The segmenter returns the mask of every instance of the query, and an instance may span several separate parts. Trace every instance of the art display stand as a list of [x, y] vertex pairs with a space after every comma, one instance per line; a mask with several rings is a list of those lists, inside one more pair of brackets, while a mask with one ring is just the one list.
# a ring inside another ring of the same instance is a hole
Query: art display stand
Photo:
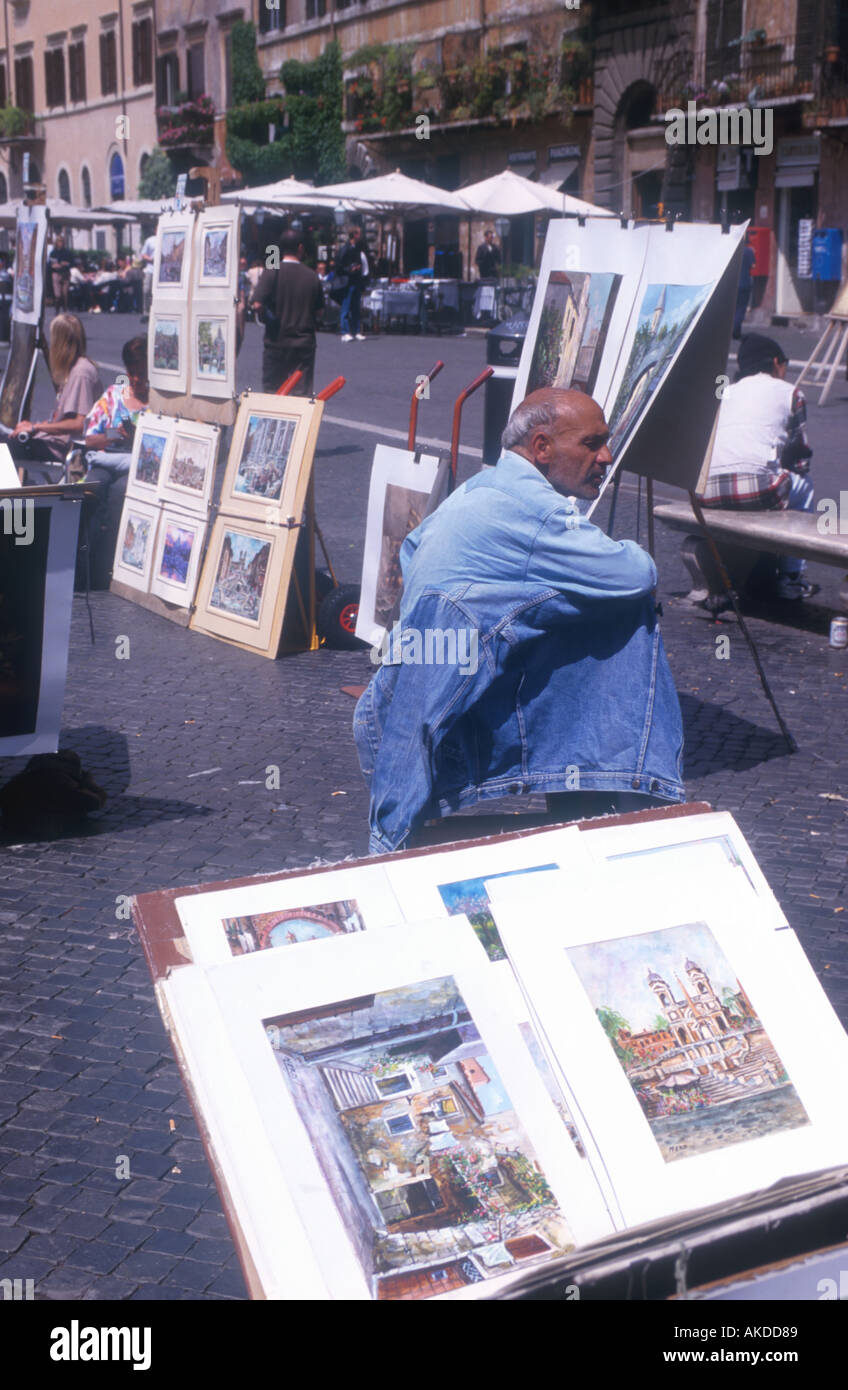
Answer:
[[[137, 896], [131, 911], [251, 1297], [308, 1299], [559, 1298], [567, 1281], [591, 1297], [621, 1297], [632, 1266], [656, 1267], [640, 1296], [662, 1298], [827, 1244], [815, 1212], [845, 1208], [848, 1116], [821, 1073], [821, 1048], [840, 1067], [848, 1041], [733, 817], [697, 803]], [[774, 1240], [775, 1213], [786, 1214], [786, 1237]], [[462, 1207], [470, 1183], [476, 1211]]]
[[[837, 375], [845, 362], [848, 345], [848, 315], [831, 312], [827, 316], [826, 325], [816, 345], [801, 371], [796, 383], [799, 387], [803, 385], [820, 389], [819, 405], [823, 406], [827, 403]], [[839, 296], [845, 298], [844, 287]]]

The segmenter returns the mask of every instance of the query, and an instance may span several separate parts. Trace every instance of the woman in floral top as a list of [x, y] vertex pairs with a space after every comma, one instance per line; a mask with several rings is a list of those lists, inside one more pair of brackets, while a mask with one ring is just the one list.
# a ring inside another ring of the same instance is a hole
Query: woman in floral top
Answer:
[[146, 337], [138, 336], [125, 343], [122, 350], [122, 357], [126, 370], [126, 378], [119, 378], [95, 403], [86, 417], [84, 427], [85, 444], [89, 448], [101, 448], [122, 443], [128, 450], [131, 446], [134, 429], [140, 413], [148, 407], [149, 392]]

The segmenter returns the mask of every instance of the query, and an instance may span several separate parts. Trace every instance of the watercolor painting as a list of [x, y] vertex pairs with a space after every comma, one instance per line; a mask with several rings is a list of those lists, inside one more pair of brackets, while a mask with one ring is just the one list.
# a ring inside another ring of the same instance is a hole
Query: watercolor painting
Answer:
[[608, 421], [610, 428], [609, 447], [614, 457], [632, 431], [664, 377], [690, 325], [709, 294], [711, 285], [680, 285], [658, 284], [647, 286], [640, 308], [637, 328], [628, 361], [617, 397]]
[[267, 1036], [365, 1276], [376, 1299], [421, 1300], [560, 1256], [574, 1248], [574, 1241], [502, 1081], [453, 978], [449, 976], [265, 1020]]
[[170, 286], [179, 285], [181, 281], [187, 234], [185, 230], [162, 231], [158, 283], [163, 286]]
[[689, 875], [705, 874], [728, 867], [743, 875], [749, 887], [757, 891], [745, 865], [730, 837], [724, 835], [701, 838], [697, 840], [653, 846], [609, 855], [607, 859], [610, 864], [622, 864], [648, 882], [655, 878], [659, 870], [657, 856], [668, 856], [668, 867], [681, 879]]
[[218, 566], [209, 606], [222, 612], [255, 622], [259, 619], [272, 542], [230, 530], [225, 530]]
[[492, 962], [506, 959], [506, 953], [497, 930], [491, 911], [491, 902], [484, 883], [495, 879], [513, 877], [524, 874], [555, 870], [558, 866], [553, 863], [527, 868], [522, 868], [498, 874], [489, 874], [482, 878], [471, 878], [437, 886], [445, 908], [449, 916], [465, 914]]
[[212, 446], [210, 441], [182, 434], [178, 431], [175, 436], [175, 447], [167, 478], [168, 484], [202, 494], [205, 487]]
[[38, 241], [38, 221], [26, 222], [19, 221], [17, 224], [14, 278], [15, 309], [22, 313], [32, 313], [34, 309], [35, 283], [35, 258]]
[[527, 383], [527, 393], [545, 387], [582, 390], [591, 396], [605, 348], [609, 324], [622, 279], [619, 274], [552, 271], [547, 282]]
[[177, 373], [180, 368], [180, 347], [179, 324], [177, 320], [156, 317], [154, 324], [153, 353], [153, 365], [155, 370]]
[[399, 556], [402, 545], [407, 535], [422, 522], [429, 499], [429, 494], [388, 483], [386, 487], [383, 516], [381, 551], [377, 577], [374, 613], [376, 623], [385, 628], [390, 627], [402, 586], [402, 575]]
[[153, 487], [157, 486], [165, 447], [168, 441], [164, 436], [143, 431], [139, 445], [136, 462], [135, 475], [137, 481]]
[[751, 1000], [708, 926], [700, 922], [568, 949], [568, 954], [667, 1163], [809, 1124], [809, 1118]]
[[224, 316], [213, 317], [198, 317], [197, 324], [196, 359], [198, 376], [219, 381], [226, 381], [228, 371], [226, 342], [227, 320]]
[[122, 546], [122, 560], [124, 564], [139, 571], [140, 573], [144, 571], [147, 549], [151, 531], [152, 523], [148, 517], [141, 516], [128, 511]]
[[242, 454], [239, 460], [233, 491], [241, 495], [279, 502], [291, 450], [297, 426], [297, 420], [257, 415], [249, 415]]
[[340, 901], [299, 907], [222, 920], [232, 955], [240, 955], [262, 950], [364, 930], [365, 924], [359, 906], [355, 900]]
[[202, 274], [205, 279], [227, 281], [227, 260], [229, 229], [206, 229], [203, 235], [202, 262]]
[[191, 557], [197, 534], [195, 529], [181, 526], [174, 523], [168, 523], [165, 528], [164, 542], [158, 570], [160, 578], [182, 585], [186, 585]]

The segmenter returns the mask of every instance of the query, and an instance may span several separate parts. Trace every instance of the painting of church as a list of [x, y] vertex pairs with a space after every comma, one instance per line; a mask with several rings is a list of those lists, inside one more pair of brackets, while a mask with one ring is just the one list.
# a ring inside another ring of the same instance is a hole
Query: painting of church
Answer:
[[375, 1299], [423, 1299], [559, 1256], [574, 1248], [573, 1239], [494, 1063], [453, 978], [445, 977], [266, 1020], [266, 1033], [371, 1291]]
[[572, 949], [567, 951], [666, 1162], [810, 1123], [807, 1114], [749, 996], [708, 927], [701, 922]]
[[305, 941], [332, 937], [338, 934], [364, 930], [365, 924], [356, 900], [341, 901], [274, 911], [248, 916], [223, 919], [223, 925], [232, 955], [240, 955]]
[[645, 411], [653, 395], [661, 384], [676, 353], [707, 295], [710, 286], [657, 284], [647, 286], [640, 308], [637, 329], [623, 378], [608, 422], [610, 427], [609, 448], [615, 457]]

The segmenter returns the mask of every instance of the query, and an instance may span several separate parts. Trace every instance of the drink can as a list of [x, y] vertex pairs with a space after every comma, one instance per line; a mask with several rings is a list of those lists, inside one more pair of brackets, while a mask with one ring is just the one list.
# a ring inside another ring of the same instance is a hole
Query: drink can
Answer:
[[842, 616], [837, 616], [831, 620], [829, 641], [832, 648], [844, 648], [848, 647], [848, 617]]

